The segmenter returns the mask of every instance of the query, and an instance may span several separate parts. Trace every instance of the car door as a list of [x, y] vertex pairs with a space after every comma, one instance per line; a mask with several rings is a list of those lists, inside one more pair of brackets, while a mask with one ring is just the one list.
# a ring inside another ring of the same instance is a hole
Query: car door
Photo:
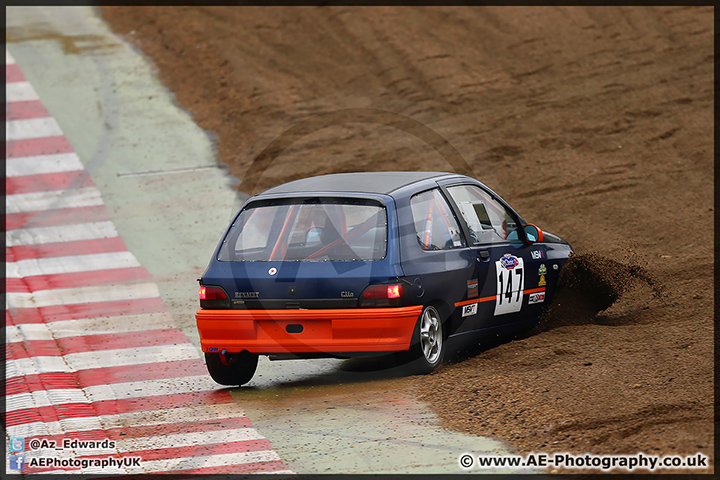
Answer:
[[475, 256], [466, 243], [457, 219], [447, 200], [438, 187], [415, 193], [408, 199], [401, 202], [398, 210], [400, 234], [402, 245], [402, 266], [412, 300], [425, 305], [443, 305], [443, 314], [451, 315], [446, 325], [448, 332], [454, 332], [459, 321], [459, 316], [455, 310], [454, 304], [467, 298], [467, 292], [470, 284], [474, 281], [477, 290]]
[[472, 330], [508, 324], [532, 318], [539, 314], [538, 295], [530, 297], [533, 293], [538, 293], [542, 260], [541, 247], [525, 243], [520, 217], [494, 194], [478, 185], [468, 184], [450, 184], [443, 187], [462, 221], [462, 227], [470, 247], [474, 253], [479, 290], [475, 302], [470, 299], [462, 306], [468, 317], [461, 330]]

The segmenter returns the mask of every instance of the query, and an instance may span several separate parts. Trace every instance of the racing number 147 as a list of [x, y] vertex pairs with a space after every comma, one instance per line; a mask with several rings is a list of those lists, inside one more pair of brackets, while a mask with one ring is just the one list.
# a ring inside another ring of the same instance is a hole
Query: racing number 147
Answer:
[[497, 280], [495, 315], [501, 315], [520, 311], [522, 305], [524, 290], [524, 266], [522, 258], [518, 258], [518, 263], [512, 268], [505, 268], [499, 260], [496, 264]]
[[[513, 290], [513, 282], [511, 277], [513, 271], [519, 276], [518, 287], [523, 283], [523, 268], [516, 268], [513, 270], [501, 270], [498, 279], [499, 283], [498, 296], [498, 303], [503, 304], [503, 297], [505, 297], [508, 302], [513, 303], [512, 297]], [[516, 302], [520, 301], [522, 297], [522, 290], [517, 287], [517, 295], [515, 301]], [[504, 278], [505, 273], [509, 274], [507, 280], [504, 282]], [[504, 283], [506, 283], [506, 287], [503, 287]]]

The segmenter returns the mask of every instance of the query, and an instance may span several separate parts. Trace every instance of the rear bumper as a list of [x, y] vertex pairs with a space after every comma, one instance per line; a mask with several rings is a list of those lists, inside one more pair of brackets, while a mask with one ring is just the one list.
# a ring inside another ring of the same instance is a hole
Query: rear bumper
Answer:
[[422, 311], [422, 306], [390, 308], [283, 310], [220, 310], [198, 309], [196, 317], [203, 352], [239, 352], [243, 350], [261, 354], [290, 353], [390, 352], [408, 350], [417, 319]]

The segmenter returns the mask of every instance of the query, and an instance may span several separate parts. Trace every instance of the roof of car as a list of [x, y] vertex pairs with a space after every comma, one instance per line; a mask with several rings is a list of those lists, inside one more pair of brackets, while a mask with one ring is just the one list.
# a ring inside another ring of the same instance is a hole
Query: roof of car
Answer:
[[445, 172], [364, 172], [332, 174], [312, 177], [293, 181], [266, 190], [260, 195], [267, 195], [297, 193], [325, 192], [329, 191], [340, 193], [363, 193], [388, 194], [410, 184], [430, 179], [457, 176], [457, 174]]

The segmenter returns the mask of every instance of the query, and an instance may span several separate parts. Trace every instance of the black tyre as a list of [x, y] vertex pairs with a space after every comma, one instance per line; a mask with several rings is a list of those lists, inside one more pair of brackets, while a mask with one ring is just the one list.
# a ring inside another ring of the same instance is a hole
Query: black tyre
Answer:
[[445, 353], [445, 339], [443, 329], [443, 320], [440, 314], [436, 308], [432, 306], [426, 306], [423, 310], [417, 321], [409, 352], [404, 352], [404, 363], [408, 363], [412, 374], [426, 374], [431, 372], [442, 363]]
[[205, 358], [208, 371], [213, 380], [222, 385], [243, 385], [251, 380], [257, 368], [259, 355], [244, 351], [240, 353], [227, 354], [226, 358], [228, 364], [223, 364], [219, 353], [205, 353]]

